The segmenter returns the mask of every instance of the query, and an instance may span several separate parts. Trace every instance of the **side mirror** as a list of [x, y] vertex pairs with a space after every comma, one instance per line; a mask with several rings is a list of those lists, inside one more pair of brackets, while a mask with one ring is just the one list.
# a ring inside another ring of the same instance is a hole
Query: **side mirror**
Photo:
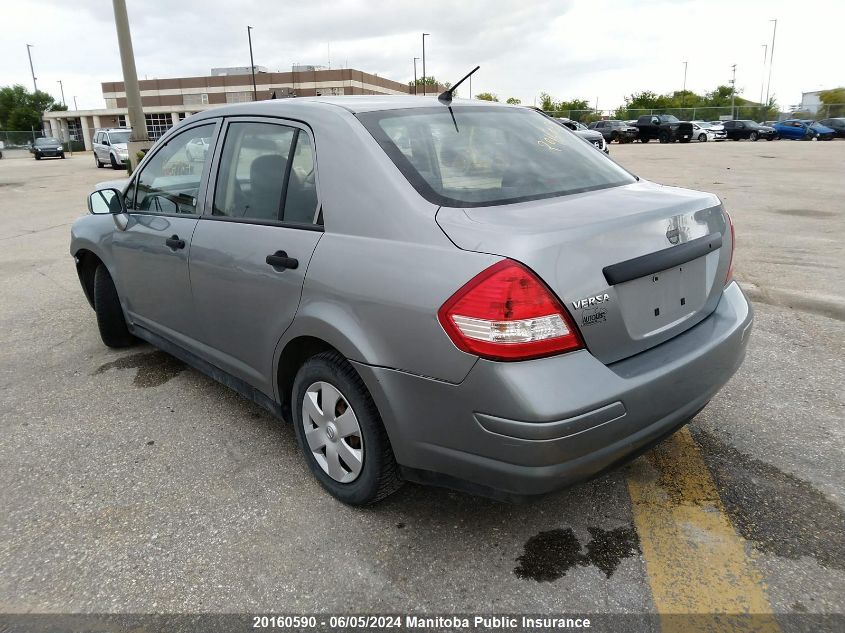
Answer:
[[93, 214], [120, 214], [126, 212], [125, 202], [122, 194], [119, 190], [112, 188], [107, 188], [92, 192], [88, 198], [88, 205], [89, 211]]

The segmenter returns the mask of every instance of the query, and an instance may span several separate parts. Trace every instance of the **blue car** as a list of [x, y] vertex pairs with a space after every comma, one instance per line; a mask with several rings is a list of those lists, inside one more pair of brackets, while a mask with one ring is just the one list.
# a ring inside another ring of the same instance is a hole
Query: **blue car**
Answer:
[[790, 119], [773, 124], [775, 129], [781, 138], [797, 140], [832, 140], [836, 134], [834, 130], [811, 120]]

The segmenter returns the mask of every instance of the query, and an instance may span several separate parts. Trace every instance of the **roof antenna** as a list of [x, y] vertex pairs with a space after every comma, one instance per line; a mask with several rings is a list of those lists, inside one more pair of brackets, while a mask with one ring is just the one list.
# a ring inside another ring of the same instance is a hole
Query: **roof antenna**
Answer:
[[458, 86], [462, 83], [478, 70], [481, 67], [477, 65], [477, 66], [459, 81], [454, 85], [449, 88], [443, 92], [437, 97], [439, 101], [445, 104], [451, 104], [453, 92], [458, 88]]

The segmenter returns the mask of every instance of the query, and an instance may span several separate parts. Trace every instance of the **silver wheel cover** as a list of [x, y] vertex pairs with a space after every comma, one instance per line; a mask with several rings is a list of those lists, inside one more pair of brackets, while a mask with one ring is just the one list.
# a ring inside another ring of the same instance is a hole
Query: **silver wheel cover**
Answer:
[[321, 381], [311, 384], [306, 390], [302, 405], [302, 421], [306, 442], [313, 456], [323, 471], [336, 481], [343, 483], [350, 483], [358, 477], [362, 469], [364, 456], [363, 437], [357, 417], [346, 399], [337, 388], [326, 382]]

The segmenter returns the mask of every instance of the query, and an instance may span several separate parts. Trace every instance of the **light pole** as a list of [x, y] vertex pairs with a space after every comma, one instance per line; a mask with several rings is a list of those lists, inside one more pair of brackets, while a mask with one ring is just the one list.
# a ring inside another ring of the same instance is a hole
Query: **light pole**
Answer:
[[73, 96], [74, 106], [74, 110], [78, 110], [77, 100], [77, 96]]
[[60, 86], [61, 95], [62, 99], [62, 104], [66, 106], [66, 104], [63, 89], [63, 85], [62, 80], [58, 80], [57, 82]]
[[415, 57], [413, 58], [414, 72], [414, 95], [417, 95], [417, 61], [421, 58]]
[[423, 74], [422, 81], [423, 79], [424, 97], [427, 91], [426, 80], [427, 76], [426, 73], [425, 50], [425, 37], [431, 35], [427, 33], [422, 33], [422, 68]]
[[253, 57], [253, 52], [251, 40], [251, 31], [253, 27], [247, 25], [249, 46], [250, 58], [250, 65], [252, 78], [253, 88], [253, 100], [257, 102], [257, 91], [255, 75], [255, 69]]
[[768, 110], [771, 82], [771, 78], [773, 62], [773, 57], [775, 42], [776, 31], [777, 23], [777, 19], [768, 20], [774, 23], [773, 28], [773, 34], [771, 47], [769, 50], [769, 71], [767, 87], [766, 92], [766, 106]]
[[684, 68], [684, 75], [682, 93], [682, 109], [685, 105], [685, 96], [686, 88], [687, 72], [688, 62], [683, 60]]
[[764, 108], [766, 107], [763, 103], [763, 93], [765, 82], [765, 78], [766, 62], [768, 45], [764, 43], [765, 44], [760, 45], [763, 47], [764, 51], [763, 61], [761, 83], [760, 103]]
[[121, 61], [126, 95], [129, 120], [131, 124], [131, 142], [145, 142], [149, 141], [142, 105], [129, 26], [128, 15], [125, 0], [112, 0]]
[[734, 106], [735, 102], [735, 82], [736, 68], [736, 64], [732, 64], [732, 69], [733, 73], [731, 83], [732, 88], [731, 97], [731, 118], [735, 120], [735, 110]]
[[37, 88], [36, 77], [35, 77], [33, 64], [31, 56], [31, 49], [33, 45], [27, 43], [27, 50], [33, 83], [34, 91], [37, 92]]

